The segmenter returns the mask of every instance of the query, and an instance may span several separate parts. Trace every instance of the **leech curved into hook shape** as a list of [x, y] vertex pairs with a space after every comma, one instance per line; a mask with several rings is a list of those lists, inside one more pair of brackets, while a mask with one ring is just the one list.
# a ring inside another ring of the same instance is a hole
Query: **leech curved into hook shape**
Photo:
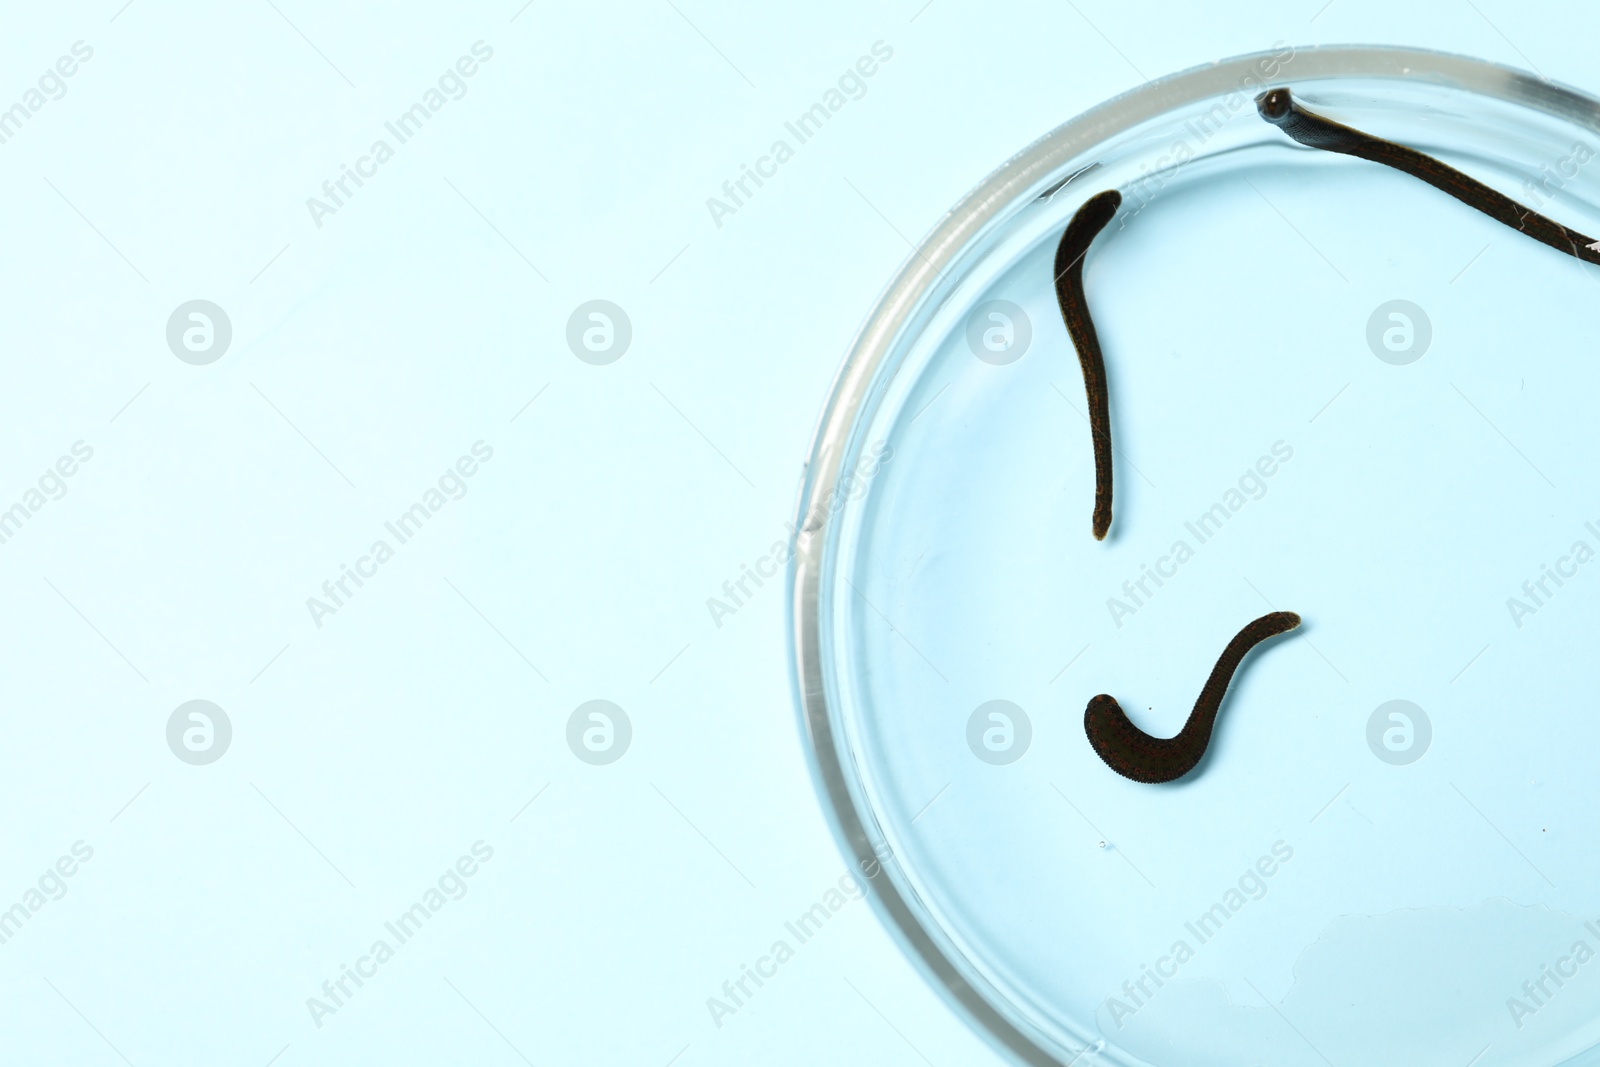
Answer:
[[1295, 100], [1287, 87], [1269, 89], [1255, 99], [1260, 116], [1299, 143], [1309, 147], [1349, 155], [1386, 165], [1422, 180], [1505, 225], [1562, 252], [1589, 263], [1600, 264], [1600, 251], [1593, 247], [1598, 242], [1520, 204], [1492, 188], [1430, 156], [1392, 142], [1378, 138], [1304, 110]]
[[1234, 674], [1244, 657], [1260, 642], [1299, 627], [1301, 616], [1291, 612], [1274, 612], [1250, 622], [1228, 643], [1211, 673], [1182, 730], [1172, 738], [1155, 738], [1135, 727], [1112, 696], [1103, 693], [1090, 699], [1084, 717], [1085, 730], [1092, 748], [1113, 771], [1134, 781], [1153, 784], [1175, 781], [1194, 769], [1206, 752], [1220, 707]]
[[1084, 379], [1095, 463], [1095, 498], [1091, 529], [1096, 540], [1106, 538], [1112, 520], [1112, 451], [1107, 383], [1103, 357], [1088, 309], [1082, 280], [1083, 261], [1091, 243], [1113, 218], [1121, 203], [1121, 193], [1110, 189], [1089, 199], [1074, 215], [1064, 231], [1056, 253], [1054, 269], [1055, 288], [1063, 319], [1076, 348]]

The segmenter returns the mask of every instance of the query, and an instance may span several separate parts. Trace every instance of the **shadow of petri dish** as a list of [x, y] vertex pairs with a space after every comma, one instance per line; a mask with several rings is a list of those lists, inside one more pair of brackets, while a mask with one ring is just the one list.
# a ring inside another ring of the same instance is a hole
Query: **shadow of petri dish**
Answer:
[[[1316, 113], [1428, 153], [1577, 230], [1600, 233], [1600, 104], [1581, 92], [1476, 59], [1398, 48], [1326, 47], [1247, 55], [1156, 80], [1065, 123], [1006, 162], [936, 225], [890, 283], [854, 339], [820, 419], [800, 492], [789, 602], [791, 664], [805, 746], [828, 821], [885, 925], [934, 987], [1007, 1058], [1028, 1065], [1600, 1064], [1600, 715], [1590, 635], [1600, 610], [1600, 450], [1586, 435], [1600, 381], [1590, 336], [1600, 274], [1400, 173], [1296, 145], [1255, 113], [1254, 95], [1280, 84]], [[1087, 699], [1107, 691], [1152, 735], [1176, 733], [1226, 638], [1270, 609], [1300, 612], [1305, 627], [1251, 658], [1229, 692], [1206, 761], [1181, 782], [1152, 786], [1122, 780], [1095, 757], [1082, 732]], [[1082, 379], [1052, 291], [1054, 245], [1075, 209], [1108, 188], [1124, 203], [1085, 259], [1085, 287], [1107, 360], [1115, 450], [1115, 519], [1107, 542], [1091, 538], [1094, 474]]]

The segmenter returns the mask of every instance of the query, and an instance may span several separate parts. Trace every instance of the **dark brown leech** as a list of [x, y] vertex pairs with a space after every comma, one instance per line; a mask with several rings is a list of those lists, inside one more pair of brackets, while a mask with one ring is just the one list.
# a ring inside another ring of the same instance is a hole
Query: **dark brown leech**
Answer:
[[1056, 253], [1054, 271], [1056, 292], [1063, 319], [1077, 351], [1085, 385], [1095, 464], [1096, 487], [1092, 524], [1093, 537], [1100, 541], [1106, 537], [1111, 524], [1113, 478], [1109, 404], [1104, 363], [1098, 339], [1088, 311], [1082, 280], [1083, 260], [1092, 241], [1113, 218], [1123, 199], [1117, 190], [1107, 190], [1089, 199], [1073, 216], [1063, 234]]
[[1256, 97], [1259, 115], [1298, 142], [1309, 147], [1345, 154], [1380, 163], [1414, 176], [1487, 215], [1551, 247], [1589, 263], [1600, 264], [1600, 251], [1596, 251], [1594, 239], [1565, 227], [1434, 158], [1398, 144], [1375, 137], [1304, 110], [1292, 97], [1290, 89], [1278, 87]]
[[1177, 780], [1195, 768], [1207, 749], [1222, 700], [1241, 661], [1259, 642], [1299, 627], [1301, 616], [1291, 612], [1274, 612], [1250, 622], [1227, 645], [1204, 686], [1183, 729], [1173, 738], [1155, 738], [1135, 727], [1112, 696], [1103, 693], [1090, 699], [1083, 721], [1090, 745], [1109, 767], [1122, 776], [1143, 783], [1163, 783]]

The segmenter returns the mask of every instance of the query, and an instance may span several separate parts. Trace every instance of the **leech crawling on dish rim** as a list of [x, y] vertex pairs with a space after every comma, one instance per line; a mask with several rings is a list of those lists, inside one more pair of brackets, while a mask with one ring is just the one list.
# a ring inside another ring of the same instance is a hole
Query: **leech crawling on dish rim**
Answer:
[[1394, 168], [1428, 183], [1478, 211], [1549, 246], [1587, 263], [1600, 264], [1600, 242], [1562, 225], [1431, 156], [1357, 130], [1304, 110], [1294, 99], [1287, 86], [1267, 90], [1255, 99], [1259, 115], [1299, 143], [1314, 148], [1354, 156]]
[[1095, 497], [1091, 531], [1096, 540], [1104, 540], [1111, 526], [1113, 474], [1109, 403], [1104, 361], [1083, 288], [1083, 261], [1091, 243], [1113, 218], [1123, 199], [1117, 190], [1109, 190], [1093, 196], [1074, 213], [1059, 242], [1054, 265], [1055, 286], [1062, 317], [1076, 348], [1084, 380], [1095, 463]]
[[1141, 730], [1130, 721], [1113, 696], [1100, 694], [1089, 700], [1084, 719], [1085, 732], [1093, 749], [1113, 771], [1134, 781], [1154, 784], [1178, 780], [1196, 767], [1207, 750], [1220, 707], [1233, 676], [1245, 656], [1261, 642], [1299, 627], [1301, 616], [1291, 612], [1272, 612], [1249, 623], [1229, 642], [1219, 658], [1181, 731], [1172, 738], [1155, 738]]

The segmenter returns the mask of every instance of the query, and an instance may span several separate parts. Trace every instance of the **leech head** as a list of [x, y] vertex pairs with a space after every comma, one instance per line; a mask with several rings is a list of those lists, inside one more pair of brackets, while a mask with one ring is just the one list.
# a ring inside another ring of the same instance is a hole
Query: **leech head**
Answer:
[[1120, 207], [1123, 199], [1121, 193], [1115, 189], [1110, 189], [1098, 194], [1085, 203], [1085, 207], [1089, 208], [1089, 212], [1099, 224], [1098, 228], [1103, 228]]
[[1270, 90], [1258, 96], [1255, 101], [1260, 115], [1263, 119], [1278, 126], [1290, 117], [1293, 109], [1293, 100], [1288, 87], [1278, 87]]

